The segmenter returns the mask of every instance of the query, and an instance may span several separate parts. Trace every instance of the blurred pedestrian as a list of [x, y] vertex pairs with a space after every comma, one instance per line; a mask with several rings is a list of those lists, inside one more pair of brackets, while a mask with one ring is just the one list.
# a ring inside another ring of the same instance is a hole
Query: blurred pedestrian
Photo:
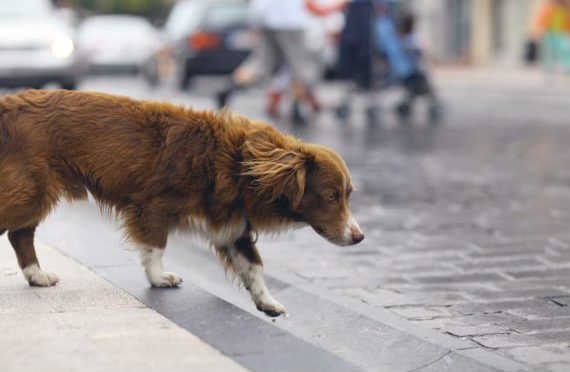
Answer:
[[539, 9], [533, 22], [532, 37], [533, 41], [540, 46], [543, 63], [546, 70], [550, 72], [555, 72], [561, 69], [567, 73], [570, 73], [570, 0], [544, 0]]
[[406, 97], [396, 108], [399, 116], [409, 116], [415, 100], [420, 96], [426, 96], [429, 100], [429, 114], [432, 119], [438, 119], [441, 112], [441, 106], [430, 80], [421, 45], [415, 28], [416, 18], [411, 12], [398, 19], [395, 18], [391, 2], [387, 0], [352, 0], [346, 10], [346, 21], [341, 37], [339, 59], [340, 76], [350, 81], [346, 96], [336, 110], [337, 117], [344, 120], [351, 114], [351, 97], [354, 91], [365, 93], [366, 103], [365, 113], [369, 123], [374, 124], [378, 120], [380, 99], [379, 92], [392, 86], [403, 86], [407, 92]]
[[407, 97], [398, 105], [397, 110], [399, 114], [405, 116], [409, 114], [412, 108], [413, 103], [418, 96], [426, 96], [429, 101], [429, 105], [430, 115], [432, 119], [437, 119], [441, 110], [441, 106], [437, 95], [431, 81], [424, 57], [424, 51], [422, 47], [418, 36], [416, 32], [416, 18], [414, 14], [410, 12], [403, 15], [399, 23], [399, 30], [403, 51], [406, 57], [407, 63], [406, 69], [401, 77], [401, 81], [407, 92]]
[[362, 86], [367, 87], [370, 83], [371, 79], [368, 75], [370, 72], [371, 55], [373, 48], [371, 38], [372, 23], [374, 18], [374, 10], [372, 0], [353, 0], [347, 6], [345, 14], [345, 22], [344, 27], [341, 33], [339, 47], [339, 72], [342, 77], [353, 79]]
[[[318, 77], [318, 66], [312, 58], [308, 49], [305, 44], [304, 35], [309, 12], [319, 16], [326, 15], [339, 10], [343, 7], [344, 0], [339, 0], [332, 4], [327, 6], [320, 5], [316, 0], [253, 0], [251, 4], [256, 26], [259, 32], [259, 44], [250, 57], [236, 71], [233, 75], [229, 86], [217, 94], [217, 101], [218, 107], [227, 106], [232, 95], [237, 91], [274, 76], [285, 71], [291, 76], [294, 99], [297, 102], [307, 102], [313, 111], [317, 112], [321, 109], [321, 105], [316, 96], [314, 90]], [[283, 92], [275, 91], [272, 96], [268, 110], [276, 109]], [[294, 120], [299, 121], [303, 120], [298, 110]]]
[[373, 25], [376, 15], [375, 0], [353, 0], [348, 2], [345, 11], [345, 24], [340, 35], [338, 59], [338, 76], [347, 81], [347, 89], [344, 96], [336, 109], [336, 116], [344, 120], [350, 116], [352, 99], [355, 92], [364, 92], [368, 101], [366, 110], [368, 116], [376, 116], [377, 98], [373, 91], [374, 73], [373, 69], [374, 47]]

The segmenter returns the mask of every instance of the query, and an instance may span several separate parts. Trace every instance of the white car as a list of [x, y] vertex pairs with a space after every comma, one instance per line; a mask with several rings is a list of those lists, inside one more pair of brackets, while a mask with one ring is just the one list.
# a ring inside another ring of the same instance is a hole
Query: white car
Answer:
[[83, 52], [92, 71], [112, 71], [116, 70], [137, 72], [151, 56], [161, 46], [161, 35], [149, 21], [142, 17], [125, 15], [102, 15], [88, 18], [78, 28], [78, 40]]
[[63, 89], [75, 89], [80, 71], [80, 61], [76, 52], [73, 30], [57, 15], [49, 0], [0, 0], [0, 86], [7, 87], [30, 87], [39, 88], [48, 83], [58, 83]]

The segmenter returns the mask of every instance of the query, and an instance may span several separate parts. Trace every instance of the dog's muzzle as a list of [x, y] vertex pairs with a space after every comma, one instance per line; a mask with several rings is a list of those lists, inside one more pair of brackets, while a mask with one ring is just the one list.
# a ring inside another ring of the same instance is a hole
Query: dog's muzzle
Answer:
[[352, 214], [350, 214], [345, 227], [345, 237], [344, 235], [346, 245], [354, 245], [360, 243], [364, 239], [364, 235], [361, 229], [356, 220]]

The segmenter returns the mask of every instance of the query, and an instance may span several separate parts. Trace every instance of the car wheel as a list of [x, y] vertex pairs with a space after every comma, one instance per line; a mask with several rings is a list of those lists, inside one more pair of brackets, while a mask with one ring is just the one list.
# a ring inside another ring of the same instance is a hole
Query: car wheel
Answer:
[[74, 79], [70, 79], [72, 80], [66, 80], [60, 81], [60, 85], [62, 89], [69, 90], [76, 90], [77, 88], [77, 81]]

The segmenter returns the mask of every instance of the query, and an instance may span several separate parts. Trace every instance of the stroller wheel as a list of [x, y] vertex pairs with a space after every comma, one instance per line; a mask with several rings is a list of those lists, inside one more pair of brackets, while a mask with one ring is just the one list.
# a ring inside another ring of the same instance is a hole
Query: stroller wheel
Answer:
[[397, 105], [396, 110], [395, 110], [399, 117], [404, 118], [406, 118], [410, 116], [412, 112], [412, 109], [410, 104], [406, 102], [404, 102]]
[[351, 115], [351, 108], [348, 104], [344, 103], [342, 104], [341, 104], [335, 108], [335, 115], [338, 119], [343, 120], [344, 120], [348, 119]]
[[431, 122], [437, 122], [442, 119], [443, 113], [443, 108], [441, 104], [439, 103], [435, 103], [429, 106], [429, 118]]
[[379, 107], [373, 106], [371, 106], [366, 108], [366, 113], [365, 111], [367, 122], [370, 125], [374, 125], [378, 124], [379, 121], [381, 116], [381, 111]]

